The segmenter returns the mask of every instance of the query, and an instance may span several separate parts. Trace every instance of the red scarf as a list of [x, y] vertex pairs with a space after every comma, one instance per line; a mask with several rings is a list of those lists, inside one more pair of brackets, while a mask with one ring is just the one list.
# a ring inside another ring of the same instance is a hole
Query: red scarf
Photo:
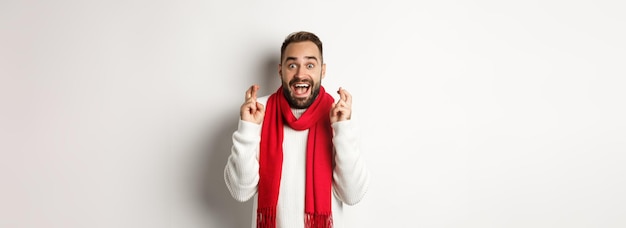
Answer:
[[333, 167], [333, 155], [332, 132], [329, 115], [331, 107], [334, 101], [333, 97], [326, 93], [324, 88], [320, 86], [320, 94], [298, 120], [294, 115], [283, 93], [282, 85], [276, 92], [269, 97], [266, 106], [266, 111], [261, 134], [259, 164], [260, 179], [258, 185], [258, 195], [257, 228], [276, 227], [276, 211], [281, 179], [283, 156], [283, 128], [285, 124], [297, 131], [309, 129], [306, 152], [305, 217], [305, 227], [332, 227], [331, 190]]

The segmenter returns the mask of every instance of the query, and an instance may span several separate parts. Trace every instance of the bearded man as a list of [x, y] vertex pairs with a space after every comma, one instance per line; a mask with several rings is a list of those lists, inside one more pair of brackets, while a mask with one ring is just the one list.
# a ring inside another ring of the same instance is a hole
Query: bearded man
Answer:
[[358, 139], [352, 119], [352, 96], [343, 88], [338, 89], [339, 100], [335, 102], [333, 97], [327, 93], [321, 84], [326, 72], [326, 65], [323, 60], [322, 41], [313, 33], [302, 31], [288, 35], [281, 46], [281, 57], [278, 71], [282, 85], [273, 93], [267, 96], [257, 97], [259, 86], [254, 84], [245, 92], [245, 100], [241, 107], [238, 128], [233, 134], [233, 145], [224, 172], [225, 182], [233, 198], [241, 202], [254, 198], [252, 227], [264, 228], [269, 227], [343, 227], [342, 214], [343, 204], [355, 205], [365, 196], [369, 182], [369, 173], [358, 146]]

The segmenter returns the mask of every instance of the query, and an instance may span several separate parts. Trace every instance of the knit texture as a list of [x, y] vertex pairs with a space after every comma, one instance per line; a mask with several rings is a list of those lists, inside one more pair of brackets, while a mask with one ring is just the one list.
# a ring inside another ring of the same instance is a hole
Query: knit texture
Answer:
[[[358, 146], [358, 128], [354, 119], [332, 123], [334, 133], [333, 142], [335, 150], [334, 159], [335, 164], [332, 189], [332, 215], [334, 228], [351, 227], [344, 224], [343, 209], [346, 205], [353, 205], [358, 203], [364, 196], [369, 185], [369, 173]], [[259, 151], [260, 137], [262, 125], [245, 121], [240, 119], [236, 130], [232, 135], [233, 144], [224, 169], [224, 178], [227, 189], [233, 198], [239, 202], [252, 201], [251, 215], [242, 215], [242, 218], [252, 218], [249, 227], [256, 228], [256, 221], [258, 198], [257, 190], [259, 178]], [[276, 219], [277, 227], [288, 228], [304, 228], [304, 200], [305, 186], [306, 147], [308, 135], [308, 130], [298, 131], [284, 125], [283, 158], [282, 172]], [[292, 109], [292, 112], [298, 119], [307, 109]], [[258, 102], [265, 106], [269, 95], [256, 98]]]

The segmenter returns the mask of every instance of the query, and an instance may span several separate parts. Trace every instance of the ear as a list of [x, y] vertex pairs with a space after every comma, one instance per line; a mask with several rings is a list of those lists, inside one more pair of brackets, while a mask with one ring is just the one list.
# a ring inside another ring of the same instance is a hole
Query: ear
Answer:
[[324, 63], [322, 65], [321, 76], [322, 80], [325, 76], [326, 70], [326, 64]]
[[279, 78], [282, 79], [282, 64], [279, 63], [278, 66], [278, 70]]

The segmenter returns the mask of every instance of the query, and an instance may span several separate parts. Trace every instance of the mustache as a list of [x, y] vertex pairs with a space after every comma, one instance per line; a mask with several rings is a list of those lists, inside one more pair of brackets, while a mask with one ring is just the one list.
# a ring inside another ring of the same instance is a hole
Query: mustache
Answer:
[[291, 86], [297, 83], [307, 83], [312, 85], [315, 83], [311, 80], [309, 79], [294, 79], [296, 78], [292, 79], [289, 83], [290, 87]]

